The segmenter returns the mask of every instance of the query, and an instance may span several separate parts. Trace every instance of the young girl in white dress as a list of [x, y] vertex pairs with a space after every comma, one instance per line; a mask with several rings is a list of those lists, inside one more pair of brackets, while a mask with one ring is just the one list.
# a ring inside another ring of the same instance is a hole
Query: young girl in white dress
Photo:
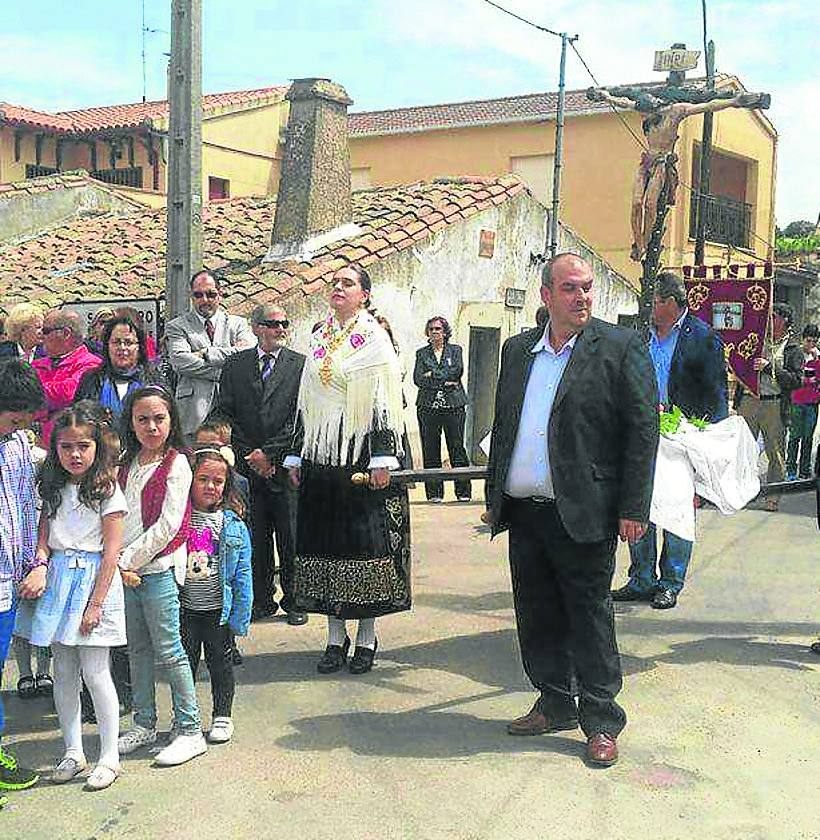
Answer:
[[39, 598], [33, 615], [29, 637], [32, 645], [52, 646], [54, 661], [54, 698], [66, 750], [52, 773], [54, 783], [67, 782], [88, 769], [81, 734], [80, 685], [82, 676], [91, 693], [98, 723], [101, 747], [99, 761], [87, 779], [86, 789], [99, 790], [108, 787], [120, 772], [117, 742], [119, 731], [119, 705], [109, 666], [109, 648], [126, 643], [123, 588], [116, 562], [122, 546], [123, 517], [127, 503], [116, 481], [117, 442], [97, 405], [86, 400], [66, 410], [56, 421], [50, 444], [50, 450], [37, 483], [43, 503], [36, 554], [37, 564], [21, 584], [21, 597]]

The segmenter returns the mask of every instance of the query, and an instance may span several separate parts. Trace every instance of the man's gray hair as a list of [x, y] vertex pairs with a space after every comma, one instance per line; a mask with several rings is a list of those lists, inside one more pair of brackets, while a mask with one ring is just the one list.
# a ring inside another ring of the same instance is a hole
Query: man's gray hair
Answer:
[[541, 285], [552, 288], [554, 266], [562, 262], [569, 261], [579, 261], [588, 266], [590, 265], [580, 255], [570, 252], [564, 252], [555, 255], [546, 261], [543, 266], [541, 272]]
[[81, 343], [86, 337], [87, 331], [87, 326], [86, 321], [78, 311], [68, 308], [56, 308], [51, 311], [55, 314], [53, 326], [70, 328], [74, 337]]
[[256, 305], [250, 314], [250, 321], [253, 326], [259, 325], [261, 321], [268, 320], [276, 313], [281, 313], [287, 315], [283, 305], [272, 303]]
[[654, 293], [655, 297], [663, 300], [667, 300], [672, 297], [681, 309], [685, 308], [687, 304], [687, 295], [683, 279], [678, 275], [671, 271], [662, 271], [656, 276]]

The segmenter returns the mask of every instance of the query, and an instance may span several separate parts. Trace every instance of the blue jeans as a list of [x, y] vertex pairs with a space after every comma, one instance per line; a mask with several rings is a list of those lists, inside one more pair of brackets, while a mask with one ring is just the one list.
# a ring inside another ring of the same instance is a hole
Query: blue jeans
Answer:
[[[9, 649], [15, 623], [16, 609], [16, 604], [13, 604], [10, 610], [0, 613], [0, 676], [2, 676], [3, 669]], [[4, 709], [1, 694], [0, 696], [0, 736], [2, 736], [4, 729]]]
[[659, 587], [673, 592], [677, 594], [682, 590], [692, 550], [693, 543], [675, 535], [667, 531], [663, 531], [663, 542], [660, 560], [660, 578], [657, 573], [657, 537], [655, 525], [650, 523], [643, 538], [636, 543], [629, 546], [631, 561], [628, 586], [638, 592], [645, 593]]
[[179, 595], [172, 568], [164, 572], [145, 575], [138, 587], [125, 589], [126, 624], [133, 688], [134, 721], [137, 725], [154, 730], [157, 721], [155, 684], [155, 671], [164, 672], [170, 685], [175, 721], [183, 734], [195, 734], [201, 731], [200, 717], [190, 665], [181, 641]]

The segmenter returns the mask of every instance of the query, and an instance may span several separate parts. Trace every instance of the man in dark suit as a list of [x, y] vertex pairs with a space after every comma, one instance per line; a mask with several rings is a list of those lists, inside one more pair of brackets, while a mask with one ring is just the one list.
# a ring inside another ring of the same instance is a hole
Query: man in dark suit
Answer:
[[[587, 759], [604, 767], [618, 760], [616, 739], [626, 722], [625, 712], [614, 700], [623, 683], [610, 592], [617, 538], [634, 543], [644, 534], [648, 521], [658, 436], [657, 390], [649, 357], [637, 333], [592, 318], [593, 272], [588, 263], [573, 254], [562, 254], [550, 260], [543, 269], [541, 295], [551, 314], [546, 329], [535, 328], [507, 340], [503, 347], [486, 487], [486, 521], [491, 522], [493, 535], [509, 527], [509, 554], [518, 633], [524, 668], [541, 695], [529, 713], [507, 725], [510, 735], [532, 735], [581, 727], [587, 737]], [[575, 672], [580, 700], [576, 709], [571, 682]]]
[[[653, 308], [650, 354], [655, 370], [661, 404], [668, 410], [677, 405], [687, 417], [717, 422], [728, 417], [727, 378], [723, 341], [711, 327], [688, 311], [686, 291], [682, 279], [673, 272], [662, 272], [657, 275]], [[651, 523], [644, 537], [630, 548], [631, 562], [628, 584], [611, 593], [615, 601], [650, 601], [653, 608], [668, 609], [676, 606], [678, 596], [683, 587], [693, 545], [690, 541], [664, 530], [659, 575], [656, 567], [658, 563], [656, 529]]]
[[[287, 613], [289, 624], [303, 624], [308, 620], [304, 613], [290, 609], [295, 538], [295, 496], [281, 463], [292, 444], [301, 375], [305, 357], [284, 347], [289, 323], [284, 309], [277, 305], [259, 305], [251, 313], [251, 326], [259, 345], [226, 358], [221, 377], [218, 402], [214, 415], [229, 421], [232, 426], [232, 441], [238, 455], [238, 466], [249, 480], [253, 553], [254, 617], [258, 619], [274, 614], [279, 606]], [[280, 580], [283, 593], [280, 606], [275, 602], [273, 543], [274, 537], [279, 560]]]
[[[449, 342], [451, 330], [447, 320], [440, 315], [428, 320], [425, 330], [429, 344], [417, 350], [413, 378], [417, 389], [417, 414], [425, 468], [441, 468], [441, 436], [443, 431], [452, 467], [468, 466], [469, 462], [464, 443], [467, 397], [461, 380], [464, 372], [462, 347]], [[434, 502], [442, 502], [444, 489], [442, 481], [427, 481], [425, 485], [427, 499]], [[458, 501], [469, 501], [471, 497], [471, 484], [469, 480], [455, 481], [455, 491]]]

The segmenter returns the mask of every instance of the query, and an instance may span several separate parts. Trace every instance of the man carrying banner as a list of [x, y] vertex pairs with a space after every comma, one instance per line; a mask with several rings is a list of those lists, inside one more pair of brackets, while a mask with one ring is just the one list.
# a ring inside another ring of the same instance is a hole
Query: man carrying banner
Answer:
[[[804, 355], [796, 337], [792, 334], [793, 314], [791, 307], [784, 303], [777, 303], [773, 305], [772, 330], [765, 343], [763, 354], [754, 360], [753, 366], [759, 375], [759, 391], [757, 396], [738, 383], [733, 402], [734, 407], [746, 421], [754, 437], [762, 433], [768, 462], [767, 483], [782, 482], [785, 478], [785, 465], [784, 456], [785, 432], [788, 422], [791, 391], [801, 385]], [[766, 510], [773, 512], [778, 510], [780, 496], [773, 494], [766, 499]]]

